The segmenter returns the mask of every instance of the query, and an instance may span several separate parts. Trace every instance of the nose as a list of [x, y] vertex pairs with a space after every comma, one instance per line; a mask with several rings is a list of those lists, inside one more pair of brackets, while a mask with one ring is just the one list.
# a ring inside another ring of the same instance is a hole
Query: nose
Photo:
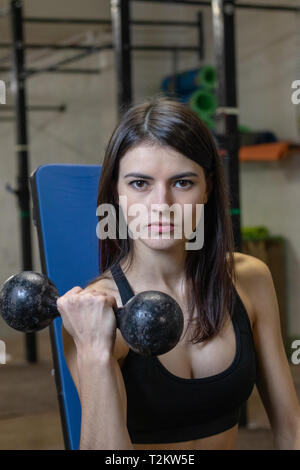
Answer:
[[171, 192], [168, 187], [162, 184], [161, 185], [157, 185], [157, 186], [151, 193], [151, 203], [155, 204], [159, 206], [163, 206], [166, 204], [171, 205], [172, 203], [172, 199]]
[[170, 216], [170, 208], [173, 203], [171, 193], [167, 187], [163, 185], [158, 185], [152, 193], [151, 196], [151, 214], [158, 220], [167, 220]]

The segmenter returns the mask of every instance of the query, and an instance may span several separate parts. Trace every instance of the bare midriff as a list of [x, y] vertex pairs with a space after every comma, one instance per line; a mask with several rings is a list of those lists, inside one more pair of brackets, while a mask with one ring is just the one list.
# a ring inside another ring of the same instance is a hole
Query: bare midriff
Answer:
[[236, 443], [238, 428], [238, 424], [233, 427], [219, 434], [204, 438], [188, 441], [172, 443], [162, 444], [133, 444], [134, 450], [234, 450]]

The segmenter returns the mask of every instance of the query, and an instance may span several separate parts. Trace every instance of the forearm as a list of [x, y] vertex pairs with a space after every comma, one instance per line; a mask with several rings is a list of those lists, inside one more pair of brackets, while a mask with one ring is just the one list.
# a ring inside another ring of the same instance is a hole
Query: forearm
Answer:
[[129, 436], [126, 424], [126, 419], [118, 385], [117, 374], [114, 363], [115, 359], [107, 354], [94, 354], [85, 350], [77, 352], [77, 357], [80, 391], [80, 398], [82, 411], [80, 447], [81, 450], [95, 449], [128, 450], [134, 450]]

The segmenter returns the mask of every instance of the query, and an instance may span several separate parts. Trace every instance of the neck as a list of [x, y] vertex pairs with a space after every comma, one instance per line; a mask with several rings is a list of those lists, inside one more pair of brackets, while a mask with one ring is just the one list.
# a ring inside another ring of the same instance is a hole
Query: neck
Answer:
[[134, 245], [133, 259], [131, 265], [127, 271], [127, 259], [122, 260], [120, 264], [125, 274], [131, 278], [135, 285], [142, 286], [153, 286], [154, 291], [164, 289], [178, 293], [182, 292], [184, 284], [185, 276], [184, 270], [186, 255], [185, 249], [177, 246], [169, 250], [154, 250], [138, 242], [137, 240]]

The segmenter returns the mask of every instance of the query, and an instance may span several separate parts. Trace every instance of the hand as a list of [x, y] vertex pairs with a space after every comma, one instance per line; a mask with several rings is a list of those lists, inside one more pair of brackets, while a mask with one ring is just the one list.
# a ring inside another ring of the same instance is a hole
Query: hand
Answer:
[[84, 291], [80, 286], [76, 286], [57, 299], [57, 308], [61, 316], [63, 324], [67, 332], [72, 336], [77, 349], [84, 347], [86, 348], [108, 350], [112, 355], [116, 336], [116, 319], [113, 307], [118, 307], [115, 298], [104, 291], [100, 292], [93, 288]]

